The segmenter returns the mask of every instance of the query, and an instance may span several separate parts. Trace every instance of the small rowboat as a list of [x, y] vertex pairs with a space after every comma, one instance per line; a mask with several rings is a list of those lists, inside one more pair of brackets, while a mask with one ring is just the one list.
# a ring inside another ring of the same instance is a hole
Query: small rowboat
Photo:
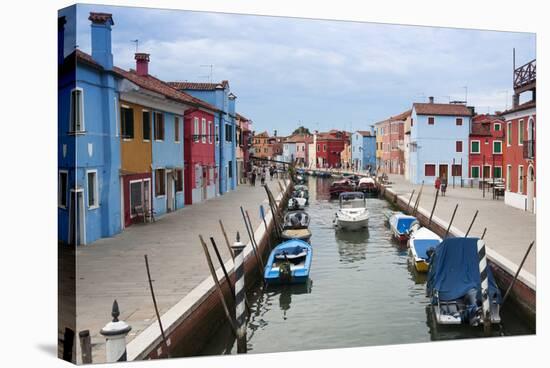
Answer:
[[364, 177], [358, 180], [357, 190], [367, 194], [376, 194], [378, 193], [378, 189], [375, 182], [373, 178], [369, 177]]
[[312, 249], [311, 245], [301, 240], [294, 239], [283, 242], [273, 249], [267, 261], [264, 272], [264, 279], [267, 285], [294, 284], [305, 283], [309, 278], [312, 256]]
[[411, 216], [398, 212], [392, 215], [389, 220], [390, 228], [394, 237], [400, 241], [405, 241], [409, 239], [410, 231], [412, 225], [417, 219], [413, 216]]
[[282, 231], [281, 237], [286, 240], [297, 239], [305, 241], [309, 243], [312, 234], [310, 230], [306, 228], [302, 228], [304, 229], [287, 229]]
[[424, 227], [419, 227], [418, 223], [411, 226], [412, 232], [408, 243], [409, 245], [409, 249], [412, 261], [417, 272], [428, 272], [431, 255], [436, 248], [443, 240], [436, 234], [430, 230]]

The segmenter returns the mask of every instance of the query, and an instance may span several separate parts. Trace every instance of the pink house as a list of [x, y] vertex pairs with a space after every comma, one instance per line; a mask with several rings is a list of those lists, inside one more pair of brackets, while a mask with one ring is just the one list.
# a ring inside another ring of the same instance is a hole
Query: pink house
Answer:
[[298, 161], [298, 165], [308, 165], [308, 144], [313, 142], [312, 136], [306, 135], [296, 135], [295, 137], [296, 147], [296, 151], [295, 156]]

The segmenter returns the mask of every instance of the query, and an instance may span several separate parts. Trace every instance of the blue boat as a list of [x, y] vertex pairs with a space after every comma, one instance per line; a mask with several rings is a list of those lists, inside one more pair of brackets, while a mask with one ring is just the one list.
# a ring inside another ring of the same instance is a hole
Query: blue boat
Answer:
[[264, 279], [267, 285], [294, 284], [304, 283], [309, 279], [309, 275], [312, 257], [312, 249], [311, 245], [304, 241], [296, 239], [292, 239], [282, 243], [273, 249], [267, 261], [264, 272]]
[[393, 235], [396, 239], [400, 241], [404, 241], [408, 240], [410, 234], [411, 226], [417, 219], [413, 216], [407, 215], [401, 212], [396, 212], [391, 215], [388, 221], [389, 221], [390, 227]]
[[430, 299], [430, 305], [436, 322], [442, 325], [465, 324], [477, 326], [482, 322], [484, 313], [482, 303], [482, 295], [488, 295], [489, 301], [487, 309], [488, 321], [497, 324], [501, 322], [500, 313], [500, 306], [502, 302], [501, 293], [492, 274], [490, 267], [486, 266], [488, 285], [488, 290], [482, 291], [478, 250], [478, 238], [447, 238], [435, 248], [435, 251], [431, 258], [427, 284], [427, 295]]

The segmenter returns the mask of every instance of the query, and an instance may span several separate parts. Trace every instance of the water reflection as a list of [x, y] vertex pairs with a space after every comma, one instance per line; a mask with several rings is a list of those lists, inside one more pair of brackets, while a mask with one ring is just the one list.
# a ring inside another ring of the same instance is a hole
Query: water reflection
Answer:
[[366, 259], [367, 245], [369, 234], [366, 229], [362, 231], [351, 231], [335, 230], [335, 237], [338, 248], [338, 252], [340, 257], [340, 262], [347, 263], [352, 263], [358, 261], [362, 261]]

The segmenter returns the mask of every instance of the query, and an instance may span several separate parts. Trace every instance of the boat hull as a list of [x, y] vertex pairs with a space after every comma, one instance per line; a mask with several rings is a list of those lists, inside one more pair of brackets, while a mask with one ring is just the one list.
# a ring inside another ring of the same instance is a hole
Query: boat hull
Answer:
[[336, 227], [345, 230], [360, 230], [368, 227], [368, 218], [359, 220], [345, 220], [340, 218], [336, 218], [338, 219], [335, 219], [335, 223]]

